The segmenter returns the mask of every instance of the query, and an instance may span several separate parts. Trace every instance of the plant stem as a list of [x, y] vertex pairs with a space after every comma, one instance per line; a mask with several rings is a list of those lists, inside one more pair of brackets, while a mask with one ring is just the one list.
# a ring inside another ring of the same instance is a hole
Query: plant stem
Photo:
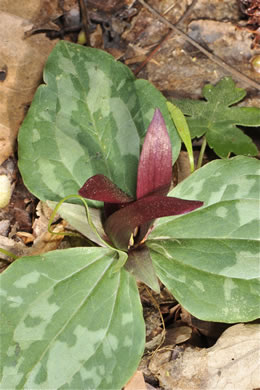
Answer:
[[79, 4], [80, 8], [81, 16], [82, 21], [83, 29], [85, 36], [87, 46], [91, 46], [90, 44], [90, 40], [88, 26], [88, 13], [85, 1], [83, 0], [79, 0]]
[[206, 138], [204, 135], [203, 140], [201, 147], [199, 156], [197, 166], [196, 170], [197, 169], [198, 169], [202, 166], [202, 162], [203, 160], [204, 154], [206, 147], [207, 143]]
[[15, 260], [19, 257], [10, 252], [2, 248], [0, 248], [0, 252], [11, 258]]

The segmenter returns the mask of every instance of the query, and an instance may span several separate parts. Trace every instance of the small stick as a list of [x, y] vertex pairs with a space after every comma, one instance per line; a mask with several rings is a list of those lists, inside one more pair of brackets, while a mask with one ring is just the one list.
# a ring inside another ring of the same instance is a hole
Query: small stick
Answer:
[[81, 14], [83, 29], [85, 34], [86, 42], [87, 46], [90, 46], [90, 41], [88, 27], [88, 16], [87, 7], [84, 0], [79, 0], [79, 2]]
[[[173, 32], [171, 28], [167, 33], [166, 35], [155, 48], [151, 51], [147, 57], [139, 66], [134, 72], [135, 76], [140, 72], [151, 59], [161, 47], [165, 41], [167, 41], [171, 36]], [[194, 7], [197, 2], [197, 0], [193, 0], [192, 4], [188, 7], [188, 9], [177, 22], [176, 25], [177, 26], [178, 25], [186, 19], [189, 14], [190, 16], [190, 14]], [[174, 6], [175, 5], [171, 5], [164, 13], [164, 15], [168, 13]]]
[[165, 18], [157, 11], [155, 10], [143, 0], [138, 0], [141, 4], [153, 14], [162, 22], [165, 24], [176, 33], [182, 36], [185, 40], [191, 44], [199, 50], [204, 54], [212, 61], [227, 71], [232, 74], [240, 80], [246, 83], [255, 89], [260, 90], [260, 85], [255, 81], [251, 79], [234, 68], [226, 63], [218, 57], [212, 54], [207, 50], [174, 25]]
[[201, 168], [203, 161], [204, 153], [207, 145], [207, 141], [205, 136], [204, 135], [203, 140], [201, 147], [199, 156], [196, 169], [197, 169]]
[[134, 73], [136, 77], [137, 75], [145, 66], [151, 59], [154, 55], [161, 47], [164, 42], [169, 39], [169, 38], [172, 34], [172, 30], [170, 30], [166, 35], [160, 42], [149, 54], [146, 58], [133, 73]]

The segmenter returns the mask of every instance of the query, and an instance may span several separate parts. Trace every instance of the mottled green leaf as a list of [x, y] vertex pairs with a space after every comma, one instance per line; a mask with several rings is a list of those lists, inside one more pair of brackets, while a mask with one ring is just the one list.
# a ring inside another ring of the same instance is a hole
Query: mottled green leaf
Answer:
[[260, 260], [259, 256], [260, 242], [260, 161], [241, 156], [228, 160], [221, 160], [210, 163], [194, 173], [174, 189], [169, 195], [190, 199], [204, 200], [204, 206], [191, 213], [181, 216], [162, 218], [158, 220], [146, 243], [148, 247], [159, 278], [187, 310], [200, 319], [214, 321], [231, 322], [249, 321], [260, 317]]
[[[44, 80], [46, 84], [39, 87], [29, 111], [19, 133], [19, 166], [26, 186], [40, 199], [57, 201], [67, 195], [76, 193], [88, 178], [96, 174], [104, 174], [129, 195], [134, 196], [141, 140], [153, 116], [154, 110], [157, 106], [163, 113], [167, 112], [166, 99], [148, 81], [136, 81], [131, 71], [104, 51], [99, 50], [61, 41], [56, 45], [47, 62], [44, 72]], [[166, 121], [171, 138], [174, 142], [174, 160], [178, 155], [180, 141], [168, 114]], [[100, 206], [100, 202], [88, 201], [93, 205]]]
[[236, 125], [254, 127], [260, 126], [260, 109], [256, 107], [230, 107], [245, 97], [245, 90], [236, 87], [234, 82], [230, 77], [226, 77], [219, 82], [215, 87], [209, 84], [203, 88], [203, 96], [207, 101], [187, 99], [173, 99], [172, 102], [180, 108], [185, 115], [187, 115], [187, 120], [192, 137], [200, 137], [205, 134], [208, 143], [218, 156], [223, 157], [227, 157], [229, 153], [244, 155], [249, 155], [253, 156], [258, 154], [257, 148], [250, 138], [239, 129]]
[[154, 241], [150, 243], [151, 255], [158, 277], [167, 287], [186, 310], [201, 320], [231, 323], [238, 322], [245, 322], [260, 318], [260, 301], [259, 296], [260, 292], [259, 265], [259, 248], [244, 241], [231, 241], [208, 239], [187, 240], [181, 239], [175, 240], [161, 240], [158, 244]]
[[228, 200], [246, 198], [258, 199], [260, 190], [259, 186], [260, 164], [259, 160], [242, 156], [238, 156], [228, 160], [215, 160], [207, 164], [195, 172], [171, 191], [168, 195], [170, 196], [193, 200], [199, 200], [203, 201], [205, 206], [224, 200]]
[[116, 253], [104, 248], [75, 248], [47, 253], [41, 256], [25, 257], [16, 261], [1, 275], [2, 317], [1, 368], [1, 389], [52, 389], [103, 390], [120, 389], [136, 369], [143, 351], [145, 336], [141, 305], [135, 280], [124, 268], [115, 274], [110, 271], [116, 260]]

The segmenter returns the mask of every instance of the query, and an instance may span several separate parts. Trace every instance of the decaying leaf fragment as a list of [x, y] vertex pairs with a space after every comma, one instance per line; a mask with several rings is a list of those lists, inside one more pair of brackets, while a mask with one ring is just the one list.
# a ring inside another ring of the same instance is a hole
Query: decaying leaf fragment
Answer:
[[[260, 343], [260, 324], [237, 324], [227, 329], [218, 340], [214, 346], [208, 349], [202, 349], [191, 347], [186, 348], [183, 352], [179, 352], [171, 354], [174, 358], [158, 367], [155, 373], [159, 380], [162, 387], [166, 390], [178, 389], [179, 390], [185, 390], [189, 389], [196, 390], [211, 390], [215, 389], [220, 390], [250, 390], [260, 388], [260, 361], [259, 357]], [[152, 364], [150, 368], [155, 367]], [[156, 354], [153, 359], [156, 359]]]
[[57, 41], [51, 41], [42, 34], [36, 35], [24, 40], [24, 33], [32, 25], [29, 21], [25, 19], [7, 12], [0, 12], [0, 36], [5, 38], [1, 40], [0, 51], [0, 69], [2, 77], [0, 81], [0, 135], [0, 164], [2, 164], [9, 156], [13, 154], [17, 132], [26, 112], [28, 103], [29, 105], [41, 80], [42, 76], [43, 67], [48, 56], [52, 49], [55, 45]]

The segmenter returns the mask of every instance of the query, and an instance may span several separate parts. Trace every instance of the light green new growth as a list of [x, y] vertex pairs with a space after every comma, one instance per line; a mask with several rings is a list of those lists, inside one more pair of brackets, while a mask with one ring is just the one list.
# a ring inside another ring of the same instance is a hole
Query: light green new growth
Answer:
[[184, 116], [181, 110], [170, 102], [167, 102], [167, 106], [170, 113], [172, 119], [179, 134], [181, 138], [184, 143], [188, 153], [190, 164], [191, 174], [194, 170], [194, 161], [192, 145], [190, 133], [188, 125]]

